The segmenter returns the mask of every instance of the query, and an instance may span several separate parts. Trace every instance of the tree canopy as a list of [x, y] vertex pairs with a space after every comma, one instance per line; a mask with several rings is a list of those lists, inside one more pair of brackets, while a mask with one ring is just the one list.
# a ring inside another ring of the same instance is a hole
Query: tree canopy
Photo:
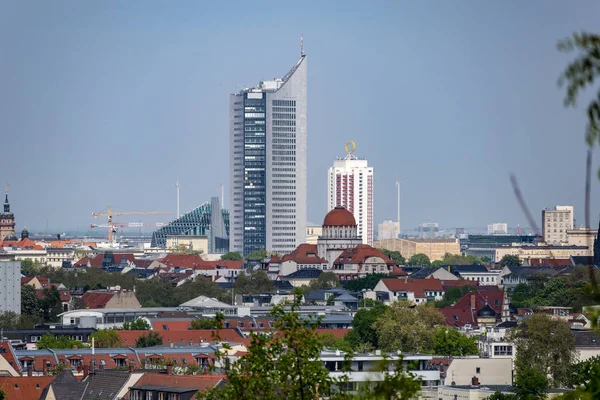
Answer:
[[395, 264], [400, 265], [404, 265], [406, 264], [406, 260], [399, 251], [392, 251], [385, 249], [379, 248], [378, 250], [380, 251], [391, 259]]
[[410, 257], [409, 262], [408, 260], [408, 265], [413, 266], [430, 266], [431, 264], [430, 260], [428, 256], [422, 253], [417, 253]]
[[520, 266], [523, 264], [522, 263], [519, 257], [515, 255], [511, 255], [507, 254], [502, 257], [500, 264], [503, 267], [507, 267]]
[[122, 347], [122, 343], [119, 335], [116, 330], [112, 329], [100, 329], [90, 335], [90, 344], [92, 341], [92, 337], [94, 340], [94, 346], [101, 348], [115, 348]]
[[259, 249], [249, 254], [244, 258], [247, 260], [261, 260], [261, 261], [269, 257], [269, 253], [264, 249]]
[[272, 291], [274, 287], [273, 281], [268, 276], [266, 272], [262, 270], [257, 270], [244, 273], [245, 272], [239, 273], [233, 285], [233, 287], [236, 293], [243, 294], [253, 294], [268, 293]]
[[387, 274], [375, 273], [372, 274], [368, 274], [363, 277], [356, 279], [344, 281], [346, 282], [343, 285], [346, 290], [353, 292], [359, 292], [365, 289], [370, 290], [374, 289], [377, 284], [381, 279], [391, 277]]
[[367, 309], [360, 309], [355, 315], [352, 321], [352, 328], [345, 336], [345, 340], [349, 342], [354, 349], [375, 348], [379, 348], [378, 337], [374, 325], [378, 318], [385, 313], [388, 307], [382, 303], [378, 303], [373, 308]]
[[37, 349], [65, 349], [82, 348], [84, 344], [80, 341], [71, 339], [67, 336], [62, 335], [55, 337], [52, 333], [47, 333], [42, 336], [36, 343]]
[[235, 261], [239, 260], [243, 260], [243, 256], [238, 252], [230, 252], [223, 254], [220, 259], [223, 260], [231, 260]]
[[158, 332], [154, 331], [150, 331], [146, 334], [140, 335], [136, 341], [136, 347], [140, 348], [149, 347], [155, 346], [163, 344], [163, 338]]
[[125, 330], [149, 330], [152, 328], [151, 327], [147, 320], [143, 318], [137, 318], [137, 319], [131, 322], [125, 322], [123, 325], [122, 329]]
[[195, 318], [192, 320], [190, 325], [192, 330], [213, 329], [221, 328], [221, 327], [218, 320], [219, 319], [213, 318], [203, 317], [205, 318]]
[[433, 354], [443, 356], [458, 356], [475, 355], [480, 354], [476, 342], [476, 336], [468, 337], [455, 329], [443, 326], [440, 326], [436, 328], [433, 338]]

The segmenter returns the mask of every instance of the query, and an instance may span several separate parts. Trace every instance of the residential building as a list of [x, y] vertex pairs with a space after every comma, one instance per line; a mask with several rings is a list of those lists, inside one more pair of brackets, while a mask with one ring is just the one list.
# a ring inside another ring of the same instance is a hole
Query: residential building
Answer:
[[0, 261], [0, 312], [13, 312], [19, 314], [21, 313], [21, 261]]
[[379, 281], [373, 290], [376, 292], [387, 292], [389, 295], [389, 302], [403, 300], [418, 304], [424, 303], [430, 300], [441, 300], [445, 292], [440, 280], [434, 278], [424, 279], [415, 279], [406, 277], [398, 279], [394, 278], [384, 278]]
[[386, 240], [398, 238], [400, 231], [400, 227], [397, 221], [386, 220], [378, 226], [378, 233], [377, 240]]
[[301, 57], [283, 78], [260, 82], [255, 88], [248, 88], [230, 96], [230, 167], [231, 251], [238, 251], [245, 255], [261, 249], [271, 250], [283, 254], [291, 251], [305, 240], [307, 213], [306, 209], [307, 199], [307, 62], [305, 54], [301, 51]]
[[[500, 359], [509, 360], [509, 371], [510, 369], [510, 365], [514, 360], [516, 353], [516, 349], [514, 343], [507, 338], [509, 331], [517, 325], [517, 321], [505, 321], [493, 327], [485, 328], [478, 336], [477, 343], [481, 357], [488, 359]], [[510, 381], [505, 383], [500, 383], [494, 381], [489, 384], [510, 384]], [[485, 382], [487, 380], [481, 380]]]
[[155, 231], [152, 236], [151, 246], [156, 247], [163, 248], [167, 247], [167, 236], [208, 236], [209, 240], [209, 251], [206, 253], [225, 253], [229, 251], [229, 236], [230, 228], [229, 213], [226, 209], [221, 209], [218, 198], [212, 198], [211, 202], [206, 202]]
[[487, 226], [487, 231], [488, 235], [504, 235], [508, 234], [508, 227], [507, 223], [492, 223]]
[[574, 210], [573, 206], [557, 206], [552, 209], [544, 209], [542, 212], [542, 226], [543, 242], [550, 244], [559, 244], [568, 242], [567, 231], [574, 229]]
[[494, 270], [486, 268], [484, 265], [479, 265], [475, 264], [473, 265], [455, 265], [449, 267], [450, 271], [456, 275], [466, 280], [474, 281], [478, 281], [480, 285], [497, 285], [500, 281], [499, 277], [501, 270]]
[[381, 240], [375, 241], [374, 247], [381, 248], [392, 251], [399, 251], [407, 260], [415, 254], [421, 253], [427, 255], [431, 261], [443, 260], [446, 254], [461, 254], [461, 250], [458, 238], [434, 239], [408, 238]]
[[500, 262], [505, 255], [514, 255], [519, 257], [523, 263], [529, 263], [528, 259], [536, 258], [540, 259], [549, 258], [564, 259], [572, 257], [576, 257], [585, 256], [589, 257], [593, 256], [593, 247], [570, 245], [566, 244], [560, 245], [545, 245], [541, 244], [537, 245], [506, 245], [495, 248], [493, 253], [495, 257], [491, 258], [496, 262]]
[[133, 308], [141, 308], [141, 305], [137, 299], [133, 291], [121, 290], [87, 290], [80, 299], [86, 309], [96, 309], [105, 308], [109, 309], [116, 308], [122, 308], [126, 309]]
[[[485, 286], [472, 290], [455, 303], [454, 305], [440, 309], [445, 318], [447, 325], [459, 328], [471, 328], [477, 326], [494, 326], [501, 321], [504, 303], [504, 291], [494, 286]], [[512, 315], [517, 311], [513, 309], [508, 312]]]
[[225, 375], [183, 375], [161, 374], [145, 373], [136, 383], [129, 388], [129, 399], [134, 400], [161, 399], [192, 400], [197, 398], [196, 394], [213, 388], [223, 383], [225, 378]]
[[[353, 155], [354, 150], [349, 148], [347, 143], [346, 149], [348, 153], [346, 157], [336, 159], [333, 166], [328, 169], [328, 211], [333, 209], [338, 206], [342, 206], [352, 213], [357, 223], [358, 236], [361, 237], [363, 244], [373, 245], [373, 168], [369, 167], [367, 159], [360, 159]], [[354, 147], [354, 142], [347, 142], [352, 144]]]
[[441, 267], [421, 267], [417, 268], [411, 273], [410, 273], [409, 277], [415, 279], [426, 279], [433, 278], [438, 279], [442, 281], [452, 280], [456, 280], [460, 279], [456, 275], [449, 271], [449, 268], [445, 268], [440, 266]]
[[446, 376], [443, 384], [448, 386], [455, 385], [470, 385], [473, 377], [477, 377], [479, 381], [487, 385], [511, 385], [513, 380], [513, 371], [511, 359], [501, 358], [458, 357], [453, 357], [446, 372]]
[[596, 230], [589, 229], [585, 227], [579, 227], [571, 230], [567, 230], [567, 244], [573, 246], [586, 246], [591, 249], [597, 236], [598, 231]]

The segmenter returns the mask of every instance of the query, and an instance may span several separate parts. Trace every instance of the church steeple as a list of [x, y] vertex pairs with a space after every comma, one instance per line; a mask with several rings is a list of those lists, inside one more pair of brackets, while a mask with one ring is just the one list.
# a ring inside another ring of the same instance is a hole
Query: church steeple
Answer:
[[600, 266], [600, 221], [598, 231], [596, 237], [594, 241], [593, 254], [593, 258], [594, 266]]
[[6, 184], [5, 195], [4, 211], [5, 213], [9, 213], [10, 211], [10, 204], [8, 198], [8, 190], [9, 184]]

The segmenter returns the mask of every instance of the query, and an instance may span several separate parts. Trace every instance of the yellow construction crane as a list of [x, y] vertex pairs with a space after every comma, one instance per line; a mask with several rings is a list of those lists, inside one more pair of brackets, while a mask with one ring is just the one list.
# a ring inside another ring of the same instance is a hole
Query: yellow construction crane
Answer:
[[106, 213], [92, 213], [92, 216], [96, 217], [100, 217], [104, 216], [108, 217], [108, 221], [107, 225], [108, 229], [108, 240], [111, 245], [113, 242], [113, 234], [117, 229], [118, 223], [112, 221], [113, 216], [136, 215], [150, 215], [169, 214], [169, 212], [153, 211], [144, 212], [140, 211], [128, 212], [112, 212], [112, 206], [108, 205]]

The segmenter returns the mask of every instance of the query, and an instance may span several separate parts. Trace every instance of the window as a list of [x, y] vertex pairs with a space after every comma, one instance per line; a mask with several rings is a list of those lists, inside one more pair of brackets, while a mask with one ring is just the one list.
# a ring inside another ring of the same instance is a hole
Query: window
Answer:
[[480, 374], [481, 372], [481, 368], [480, 367], [476, 367], [476, 374]]

